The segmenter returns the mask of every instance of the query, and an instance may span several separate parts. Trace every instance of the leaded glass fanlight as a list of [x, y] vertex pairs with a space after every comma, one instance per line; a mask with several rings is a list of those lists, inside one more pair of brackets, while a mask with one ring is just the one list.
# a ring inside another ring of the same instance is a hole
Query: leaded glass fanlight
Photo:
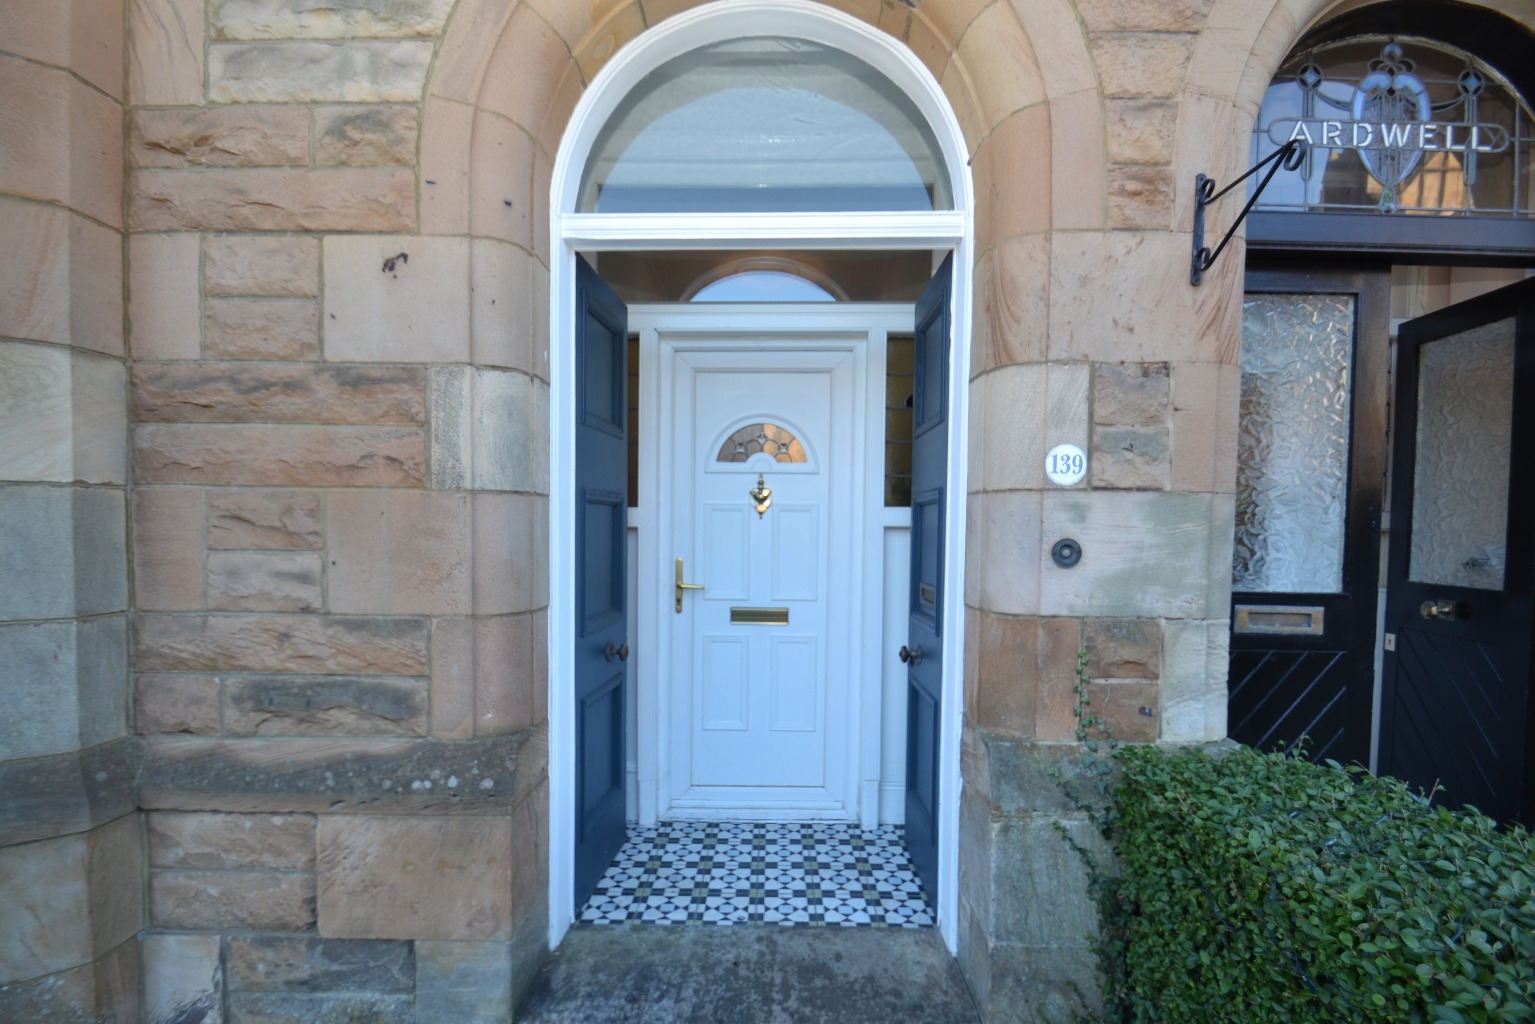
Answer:
[[1262, 196], [1257, 208], [1278, 211], [1336, 211], [1466, 215], [1523, 216], [1535, 211], [1529, 184], [1535, 129], [1530, 107], [1498, 71], [1470, 54], [1446, 45], [1411, 36], [1356, 36], [1297, 52], [1282, 66], [1266, 93], [1254, 131], [1253, 160], [1261, 159], [1292, 138], [1306, 139], [1311, 149], [1297, 172], [1279, 172]]
[[730, 40], [695, 50], [662, 64], [630, 91], [598, 136], [583, 173], [577, 211], [599, 213], [901, 211], [952, 209], [947, 173], [936, 138], [911, 100], [885, 76], [849, 53], [803, 40], [776, 36]]

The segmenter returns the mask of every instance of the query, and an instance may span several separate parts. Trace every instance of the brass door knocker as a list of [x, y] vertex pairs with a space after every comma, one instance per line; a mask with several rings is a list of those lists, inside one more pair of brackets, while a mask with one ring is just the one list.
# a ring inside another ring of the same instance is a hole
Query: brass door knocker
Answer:
[[756, 487], [747, 491], [752, 502], [761, 519], [772, 503], [772, 490], [766, 487], [763, 476], [760, 472]]

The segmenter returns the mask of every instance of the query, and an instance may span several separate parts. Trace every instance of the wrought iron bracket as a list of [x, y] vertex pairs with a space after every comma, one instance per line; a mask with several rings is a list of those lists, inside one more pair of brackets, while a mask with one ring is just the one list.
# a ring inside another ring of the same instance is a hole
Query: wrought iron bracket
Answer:
[[[1290, 171], [1298, 170], [1305, 156], [1306, 146], [1305, 140], [1297, 138], [1288, 142], [1218, 192], [1212, 179], [1203, 174], [1196, 175], [1191, 269], [1190, 281], [1193, 286], [1201, 285], [1204, 272], [1213, 266], [1275, 174], [1281, 167]], [[1273, 164], [1262, 179], [1242, 210], [1213, 251], [1204, 245], [1205, 223], [1205, 208], [1269, 164]]]

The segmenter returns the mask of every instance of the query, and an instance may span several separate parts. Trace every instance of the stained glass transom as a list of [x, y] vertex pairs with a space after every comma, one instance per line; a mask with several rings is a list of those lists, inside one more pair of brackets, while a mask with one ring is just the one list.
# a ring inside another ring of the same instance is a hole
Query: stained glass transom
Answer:
[[772, 423], [760, 422], [742, 427], [727, 438], [719, 451], [716, 461], [724, 463], [740, 463], [748, 461], [754, 454], [765, 453], [781, 463], [805, 463], [807, 459], [802, 443], [789, 431]]
[[1416, 582], [1500, 591], [1504, 582], [1511, 447], [1515, 330], [1512, 318], [1425, 344], [1420, 348], [1418, 412], [1409, 577]]
[[1282, 66], [1266, 93], [1253, 134], [1252, 157], [1256, 162], [1292, 138], [1302, 138], [1312, 146], [1297, 172], [1279, 170], [1263, 194], [1258, 209], [1478, 215], [1529, 215], [1535, 208], [1529, 187], [1535, 150], [1535, 120], [1528, 105], [1497, 70], [1466, 52], [1435, 42], [1410, 37], [1358, 36], [1297, 52]]
[[693, 50], [658, 67], [633, 88], [603, 126], [584, 170], [577, 208], [579, 212], [799, 212], [952, 209], [947, 170], [935, 135], [911, 99], [884, 75], [851, 54], [805, 40], [772, 36], [735, 39]]
[[1342, 589], [1355, 302], [1352, 295], [1249, 293], [1244, 302], [1233, 589], [1242, 592], [1295, 593], [1336, 593]]

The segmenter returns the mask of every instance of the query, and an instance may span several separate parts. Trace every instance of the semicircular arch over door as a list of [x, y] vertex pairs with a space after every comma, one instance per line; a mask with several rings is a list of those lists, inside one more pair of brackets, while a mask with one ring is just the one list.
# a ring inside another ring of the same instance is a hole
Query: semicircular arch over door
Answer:
[[[550, 941], [557, 944], [573, 917], [574, 868], [587, 799], [582, 774], [612, 757], [585, 757], [578, 674], [585, 655], [576, 601], [592, 571], [576, 554], [587, 549], [578, 495], [591, 488], [573, 440], [594, 382], [580, 377], [571, 339], [578, 327], [577, 253], [674, 250], [924, 250], [953, 259], [944, 264], [949, 305], [946, 359], [932, 386], [941, 389], [951, 428], [935, 452], [939, 495], [928, 502], [951, 527], [931, 538], [942, 579], [930, 615], [951, 655], [924, 665], [938, 699], [928, 713], [932, 734], [921, 746], [931, 754], [933, 870], [939, 925], [951, 950], [956, 946], [959, 759], [965, 501], [969, 309], [974, 217], [968, 143], [933, 74], [901, 43], [856, 19], [808, 0], [749, 0], [699, 8], [666, 20], [616, 53], [578, 102], [559, 146], [550, 192], [551, 570], [550, 609]], [[775, 87], [793, 99], [795, 124], [818, 118], [776, 161], [761, 132], [736, 130], [717, 167], [689, 167], [691, 189], [673, 189], [672, 155], [720, 130], [721, 117], [762, 102]], [[643, 673], [653, 653], [640, 647], [663, 635], [672, 601], [653, 599], [673, 585], [657, 568], [665, 559], [642, 497], [639, 518], [639, 600], [633, 657]], [[736, 307], [701, 302], [693, 313], [717, 318]], [[837, 135], [851, 132], [871, 143], [861, 151], [838, 144]], [[640, 712], [644, 722], [654, 687], [642, 678]], [[773, 68], [785, 62], [799, 69], [789, 82]], [[614, 734], [606, 717], [585, 735]], [[855, 651], [877, 671], [880, 655]], [[791, 460], [780, 472], [804, 469]]]

